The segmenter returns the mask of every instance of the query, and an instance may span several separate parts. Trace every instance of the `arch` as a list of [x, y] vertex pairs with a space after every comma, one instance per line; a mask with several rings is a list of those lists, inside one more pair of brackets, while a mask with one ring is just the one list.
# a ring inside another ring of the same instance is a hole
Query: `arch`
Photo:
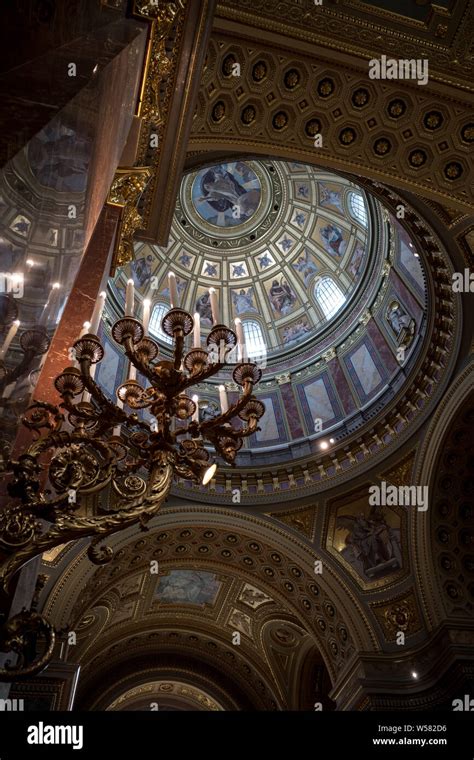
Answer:
[[[260, 518], [235, 510], [198, 505], [186, 508], [186, 532], [206, 530], [215, 533], [213, 540], [222, 545], [228, 533], [237, 534], [244, 547], [254, 542], [259, 546], [265, 562], [256, 564], [249, 568], [242, 562], [237, 565], [233, 557], [225, 558], [217, 548], [206, 553], [206, 570], [239, 576], [242, 580], [258, 586], [304, 625], [321, 654], [334, 687], [355, 651], [376, 651], [379, 647], [363, 605], [350, 590], [338, 569], [328, 564], [325, 572], [315, 578], [314, 569], [315, 549], [297, 536], [290, 536], [278, 526]], [[70, 620], [83, 619], [85, 612], [95, 606], [115, 584], [119, 573], [122, 584], [125, 555], [131, 551], [136, 558], [135, 544], [140, 541], [140, 565], [135, 561], [132, 571], [142, 576], [143, 568], [149, 567], [149, 558], [160, 545], [182, 544], [183, 515], [180, 503], [174, 507], [166, 507], [143, 540], [137, 528], [126, 529], [109, 540], [116, 557], [107, 569], [99, 570], [103, 582], [97, 583], [97, 567], [90, 563], [85, 548], [79, 549], [75, 558], [71, 557], [63, 575], [57, 579], [45, 602], [44, 612], [58, 627]], [[279, 571], [288, 565], [285, 580], [291, 578], [294, 588], [292, 598], [287, 597]], [[329, 625], [335, 630], [344, 629], [344, 642], [338, 641], [336, 654], [330, 646], [335, 644]], [[184, 553], [180, 562], [195, 567], [195, 559]], [[297, 592], [295, 578], [304, 590]], [[253, 555], [258, 550], [255, 546], [247, 550]], [[321, 625], [318, 620], [326, 615], [330, 615]], [[106, 576], [110, 571], [115, 574], [106, 582]], [[223, 546], [235, 547], [234, 543], [226, 542]], [[160, 565], [167, 563], [169, 559], [160, 559]], [[169, 557], [174, 561], [174, 547]], [[108, 638], [111, 630], [110, 626], [105, 634]], [[65, 584], [69, 591], [64, 594]]]
[[[474, 369], [474, 360], [472, 357], [450, 386], [434, 414], [418, 450], [412, 477], [412, 481], [418, 485], [433, 488], [440, 454], [445, 446], [450, 427], [458, 412], [473, 393]], [[432, 502], [433, 497], [430, 489], [429, 494], [430, 507], [427, 512], [412, 511], [411, 534], [417, 537], [418, 550], [413, 558], [416, 575], [420, 584], [420, 599], [424, 607], [424, 614], [432, 630], [445, 619], [445, 611], [441, 600], [442, 594], [437, 578], [436, 565], [432, 541], [432, 522], [435, 518]]]

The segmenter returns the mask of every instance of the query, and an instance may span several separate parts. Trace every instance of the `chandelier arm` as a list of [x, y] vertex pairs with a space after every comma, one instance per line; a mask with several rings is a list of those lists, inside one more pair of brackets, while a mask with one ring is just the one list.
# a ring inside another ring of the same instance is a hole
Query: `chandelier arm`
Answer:
[[175, 472], [179, 475], [183, 477], [194, 478], [194, 474], [191, 469], [189, 465], [184, 460], [183, 462], [177, 461], [174, 466]]
[[[58, 432], [64, 422], [64, 416], [60, 411], [58, 406], [45, 402], [34, 400], [25, 410], [24, 415], [21, 419], [21, 423], [29, 430], [37, 432], [43, 429], [47, 429], [54, 432]], [[28, 418], [29, 413], [32, 417]]]
[[261, 427], [257, 425], [257, 420], [258, 419], [254, 418], [248, 422], [247, 426], [242, 428], [240, 432], [240, 437], [248, 437], [257, 432], [261, 430]]
[[199, 372], [193, 375], [188, 376], [180, 385], [179, 390], [180, 394], [189, 387], [201, 382], [206, 379], [218, 373], [222, 369], [226, 366], [225, 362], [221, 363], [214, 363], [209, 365]]
[[66, 446], [71, 443], [73, 434], [67, 431], [56, 430], [32, 442], [26, 451], [26, 454], [35, 459], [50, 448], [55, 447], [61, 447]]
[[119, 531], [143, 520], [147, 521], [157, 514], [171, 487], [173, 476], [173, 466], [162, 456], [152, 466], [145, 494], [134, 498], [130, 506], [113, 513], [98, 517], [81, 516], [70, 513], [63, 513], [57, 516], [56, 522], [50, 525], [45, 533], [33, 535], [29, 541], [17, 548], [13, 556], [4, 556], [0, 562], [0, 581], [3, 587], [7, 591], [13, 575], [30, 559], [61, 544], [89, 536], [106, 535]]
[[[42, 616], [30, 610], [24, 610], [11, 618], [0, 630], [0, 651], [5, 652], [14, 652], [18, 657], [20, 662], [13, 666], [9, 665], [0, 668], [0, 682], [9, 682], [35, 675], [44, 669], [51, 660], [53, 655], [56, 641], [56, 633], [52, 625]], [[37, 657], [36, 652], [38, 639], [44, 639], [44, 652]]]
[[153, 368], [150, 363], [143, 360], [139, 352], [135, 351], [134, 344], [131, 337], [127, 337], [124, 343], [124, 350], [126, 355], [129, 360], [152, 384], [157, 379], [153, 372]]
[[128, 473], [135, 472], [142, 467], [149, 469], [149, 463], [147, 459], [138, 459], [131, 462], [124, 463], [123, 469], [118, 471], [124, 473]]
[[224, 461], [232, 466], [235, 466], [235, 455], [226, 452], [225, 448], [220, 444], [218, 435], [213, 437], [211, 441], [215, 448], [217, 454], [221, 456]]
[[68, 394], [61, 395], [63, 401], [60, 406], [60, 408], [64, 409], [70, 414], [72, 414], [82, 421], [88, 421], [95, 420], [99, 422], [100, 418], [95, 410], [87, 409], [82, 410], [78, 408], [78, 402], [74, 402], [72, 396]]
[[206, 439], [211, 440], [211, 435], [214, 442], [214, 438], [223, 437], [227, 437], [235, 439], [243, 438], [251, 436], [251, 435], [261, 428], [255, 427], [252, 428], [248, 427], [243, 427], [236, 429], [231, 426], [227, 427], [223, 426], [219, 426], [219, 427], [210, 431], [206, 435]]
[[107, 411], [111, 415], [107, 429], [119, 423], [126, 422], [128, 418], [127, 414], [105, 395], [98, 384], [95, 381], [90, 374], [90, 359], [81, 359], [80, 364], [82, 379], [87, 390], [98, 404], [101, 408], [101, 411]]

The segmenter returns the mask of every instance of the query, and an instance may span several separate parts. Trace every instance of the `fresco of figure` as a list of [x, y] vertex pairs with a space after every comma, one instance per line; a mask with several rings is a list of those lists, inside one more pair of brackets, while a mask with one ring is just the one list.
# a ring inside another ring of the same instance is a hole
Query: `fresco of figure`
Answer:
[[250, 287], [246, 289], [242, 288], [239, 290], [235, 290], [231, 291], [232, 300], [235, 308], [235, 312], [239, 315], [248, 312], [257, 312], [253, 299], [254, 298], [253, 287]]
[[302, 275], [304, 282], [305, 286], [307, 286], [313, 274], [318, 273], [318, 267], [314, 260], [307, 248], [304, 249], [304, 254], [300, 255], [297, 261], [293, 263], [293, 267]]
[[196, 300], [195, 308], [196, 312], [200, 315], [202, 324], [205, 326], [212, 326], [212, 312], [210, 298], [209, 293], [205, 293]]
[[282, 277], [279, 282], [277, 279], [273, 280], [272, 284], [269, 290], [269, 296], [272, 307], [277, 314], [283, 316], [291, 312], [295, 303], [296, 303], [297, 297], [290, 287], [286, 280]]
[[307, 319], [305, 317], [290, 325], [286, 326], [282, 331], [283, 341], [284, 345], [288, 345], [295, 342], [304, 337], [312, 330], [309, 324]]
[[342, 203], [341, 189], [336, 190], [329, 186], [319, 183], [320, 193], [320, 202], [321, 206], [326, 207], [332, 206], [333, 207], [342, 213], [344, 213], [344, 209]]
[[343, 236], [342, 230], [338, 227], [332, 224], [328, 224], [322, 228], [320, 232], [324, 247], [330, 255], [340, 258], [343, 256], [347, 243]]
[[210, 223], [225, 227], [234, 226], [248, 220], [255, 212], [260, 204], [261, 190], [258, 179], [251, 169], [241, 163], [235, 164], [230, 163], [214, 166], [200, 172], [197, 177], [193, 189], [193, 201], [198, 211], [203, 218]]

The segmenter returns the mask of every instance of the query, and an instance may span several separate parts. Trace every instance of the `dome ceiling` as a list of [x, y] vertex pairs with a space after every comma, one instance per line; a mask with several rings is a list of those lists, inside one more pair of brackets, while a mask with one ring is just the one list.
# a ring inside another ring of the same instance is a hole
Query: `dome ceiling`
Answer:
[[[426, 276], [417, 251], [419, 245], [377, 199], [346, 178], [307, 165], [268, 160], [244, 160], [203, 167], [184, 176], [167, 249], [137, 242], [134, 262], [118, 271], [109, 288], [105, 317], [108, 327], [123, 313], [126, 279], [134, 277], [136, 317], [141, 318], [144, 297], [153, 301], [149, 333], [159, 344], [163, 356], [169, 354], [170, 346], [160, 329], [162, 314], [169, 309], [168, 271], [176, 274], [181, 307], [192, 313], [199, 311], [203, 336], [211, 326], [208, 292], [211, 286], [218, 290], [220, 319], [231, 326], [236, 317], [258, 329], [265, 352], [257, 357], [265, 373], [255, 394], [267, 407], [258, 432], [245, 441], [236, 461], [240, 479], [249, 473], [248, 499], [285, 499], [284, 488], [275, 496], [275, 485], [282, 477], [289, 488], [317, 487], [322, 478], [350, 470], [364, 460], [366, 455], [347, 457], [345, 466], [319, 467], [315, 463], [325, 447], [330, 450], [357, 438], [400, 394], [424, 344], [427, 321]], [[126, 359], [104, 330], [107, 361], [98, 365], [96, 378], [111, 396], [126, 374]], [[220, 413], [218, 385], [224, 382], [231, 404], [237, 396], [230, 368], [194, 390], [199, 394], [201, 414], [205, 419]], [[211, 500], [225, 499], [234, 482], [227, 467], [219, 467], [219, 477], [208, 493]], [[392, 441], [404, 426], [402, 422], [376, 436], [376, 451]], [[190, 495], [200, 488], [185, 482], [175, 486]], [[258, 471], [276, 470], [259, 483]], [[250, 330], [247, 341], [259, 341]]]
[[[208, 289], [213, 286], [218, 290], [221, 318], [230, 325], [235, 317], [258, 322], [267, 354], [309, 341], [326, 329], [348, 306], [362, 280], [369, 261], [369, 214], [364, 193], [349, 181], [306, 165], [276, 161], [249, 161], [224, 163], [200, 169], [185, 176], [182, 183], [169, 242], [166, 250], [145, 246], [137, 251], [138, 264], [134, 268], [134, 280], [139, 287], [150, 276], [156, 289], [155, 299], [167, 303], [169, 298], [167, 276], [169, 270], [176, 272], [181, 306], [191, 313], [200, 312], [203, 331], [210, 330], [212, 321]], [[314, 287], [321, 281], [334, 284], [323, 302], [314, 297]]]

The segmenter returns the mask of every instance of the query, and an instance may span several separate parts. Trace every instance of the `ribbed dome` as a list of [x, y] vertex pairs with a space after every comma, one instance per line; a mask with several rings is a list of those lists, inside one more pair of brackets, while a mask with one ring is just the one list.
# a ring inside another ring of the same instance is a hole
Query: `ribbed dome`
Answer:
[[[230, 325], [236, 316], [249, 322], [254, 333], [258, 333], [269, 355], [310, 340], [325, 330], [349, 305], [361, 283], [369, 261], [371, 220], [364, 192], [348, 180], [306, 165], [274, 161], [253, 161], [224, 163], [204, 168], [186, 175], [182, 183], [169, 243], [166, 250], [153, 246], [138, 247], [132, 273], [138, 290], [152, 284], [154, 300], [168, 304], [169, 300], [167, 275], [170, 270], [176, 272], [181, 306], [192, 313], [199, 311], [204, 332], [211, 327], [211, 312], [208, 291], [211, 286], [217, 289], [222, 320]], [[124, 289], [126, 273], [117, 284]]]
[[[263, 369], [263, 379], [255, 393], [266, 409], [258, 432], [246, 440], [237, 457], [237, 471], [250, 473], [264, 467], [304, 466], [321, 454], [321, 446], [340, 447], [357, 436], [396, 399], [416, 361], [426, 330], [426, 278], [415, 247], [405, 228], [374, 198], [348, 179], [307, 165], [267, 160], [250, 160], [207, 166], [184, 176], [167, 248], [137, 242], [134, 261], [116, 274], [107, 304], [109, 325], [123, 312], [126, 281], [131, 275], [136, 283], [136, 316], [141, 319], [143, 298], [151, 298], [153, 308], [148, 332], [160, 343], [163, 356], [170, 352], [170, 339], [161, 332], [161, 319], [169, 308], [168, 272], [176, 273], [181, 307], [192, 313], [200, 312], [202, 338], [212, 325], [208, 289], [214, 286], [219, 298], [220, 321], [232, 326], [235, 317], [242, 319], [248, 346]], [[229, 368], [196, 388], [203, 418], [216, 415], [220, 408], [218, 384], [225, 384], [231, 403], [238, 393]], [[101, 365], [97, 377], [111, 394], [126, 369], [123, 358], [106, 338], [107, 365]], [[307, 481], [300, 475], [296, 483], [306, 488]], [[355, 457], [346, 466], [358, 465]]]

